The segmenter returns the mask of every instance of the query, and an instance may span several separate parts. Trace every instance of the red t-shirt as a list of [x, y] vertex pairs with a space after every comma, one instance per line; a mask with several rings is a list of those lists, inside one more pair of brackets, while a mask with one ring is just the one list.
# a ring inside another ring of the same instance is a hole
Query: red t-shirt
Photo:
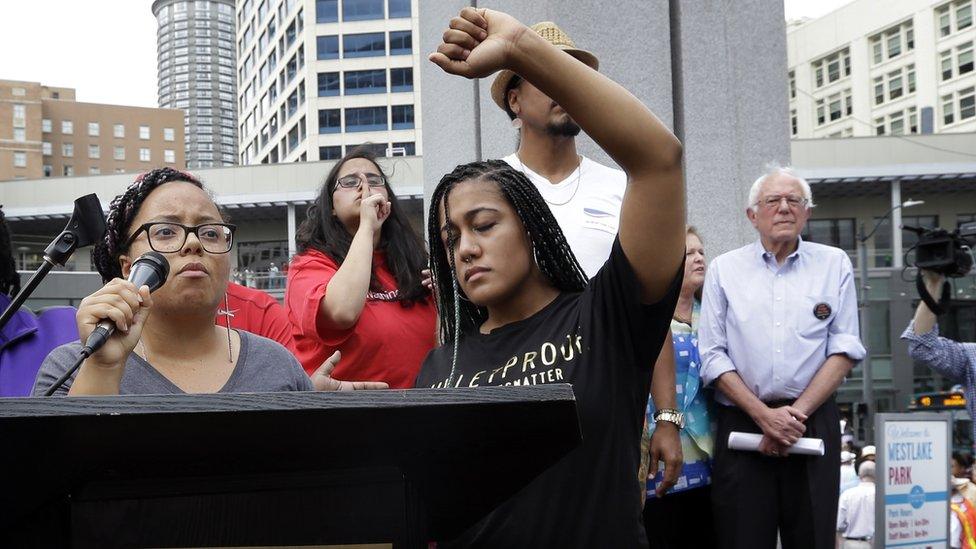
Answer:
[[[412, 388], [423, 360], [435, 344], [436, 311], [430, 299], [404, 308], [399, 301], [384, 300], [384, 295], [369, 293], [358, 321], [352, 328], [344, 330], [332, 328], [320, 321], [319, 305], [325, 295], [327, 286], [339, 267], [329, 256], [316, 250], [309, 250], [293, 258], [288, 273], [285, 302], [289, 320], [293, 327], [298, 359], [310, 375], [336, 350], [342, 351], [342, 358], [332, 375], [337, 379], [349, 381], [385, 381], [393, 388]], [[386, 264], [384, 251], [375, 251], [373, 259], [373, 269], [382, 287], [389, 292], [396, 292], [396, 281]]]
[[247, 331], [276, 341], [288, 349], [292, 354], [296, 354], [296, 348], [291, 326], [286, 311], [275, 299], [265, 292], [229, 282], [226, 290], [227, 304], [220, 304], [216, 323], [221, 326], [225, 326], [225, 318], [223, 314], [225, 306], [229, 309], [230, 319], [230, 326], [235, 329]]

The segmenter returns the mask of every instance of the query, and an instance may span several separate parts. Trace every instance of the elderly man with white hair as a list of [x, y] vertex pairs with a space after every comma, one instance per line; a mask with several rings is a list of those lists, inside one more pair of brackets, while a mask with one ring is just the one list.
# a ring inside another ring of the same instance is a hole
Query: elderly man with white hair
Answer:
[[[772, 167], [751, 186], [746, 214], [759, 234], [755, 242], [717, 257], [706, 272], [699, 338], [702, 361], [702, 383], [716, 388], [718, 429], [714, 458], [712, 501], [718, 539], [722, 547], [760, 549], [776, 547], [778, 534], [784, 548], [830, 548], [834, 547], [838, 497], [840, 448], [839, 412], [833, 395], [855, 363], [866, 355], [859, 336], [855, 287], [851, 262], [843, 250], [802, 240], [800, 235], [814, 205], [809, 184], [788, 168]], [[729, 450], [728, 438], [731, 431], [763, 434], [758, 452]], [[790, 447], [802, 436], [823, 439], [826, 455], [816, 457], [790, 454]]]

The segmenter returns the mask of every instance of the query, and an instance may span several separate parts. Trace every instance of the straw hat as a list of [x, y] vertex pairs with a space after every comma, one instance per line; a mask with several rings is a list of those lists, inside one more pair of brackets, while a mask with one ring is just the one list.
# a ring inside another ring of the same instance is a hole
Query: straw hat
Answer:
[[865, 458], [869, 456], [876, 456], [876, 447], [873, 445], [868, 445], [863, 447], [861, 453], [861, 458]]
[[[532, 25], [531, 29], [558, 48], [569, 54], [595, 70], [599, 70], [599, 62], [595, 55], [588, 51], [577, 48], [572, 39], [553, 22], [545, 21]], [[505, 90], [515, 73], [508, 70], [502, 70], [496, 76], [491, 87], [491, 97], [501, 109], [506, 110]]]

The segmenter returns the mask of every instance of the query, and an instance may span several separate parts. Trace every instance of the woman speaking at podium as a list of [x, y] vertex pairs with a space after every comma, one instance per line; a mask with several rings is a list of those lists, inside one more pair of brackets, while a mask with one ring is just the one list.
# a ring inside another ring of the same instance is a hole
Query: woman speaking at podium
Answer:
[[[229, 252], [233, 245], [235, 226], [225, 223], [213, 199], [194, 176], [167, 167], [143, 174], [111, 203], [105, 236], [93, 250], [93, 260], [106, 285], [81, 301], [76, 318], [80, 341], [85, 341], [100, 321], [111, 320], [117, 330], [55, 394], [66, 395], [163, 394], [311, 390], [316, 388], [293, 355], [277, 342], [249, 333], [214, 324], [218, 309], [224, 302], [230, 269]], [[34, 395], [42, 395], [78, 360], [83, 345], [78, 341], [54, 349], [43, 362], [32, 391]], [[134, 261], [149, 251], [160, 252], [169, 262], [169, 276], [163, 285], [150, 295], [148, 287], [137, 288], [125, 279]], [[316, 372], [312, 379], [322, 377], [321, 389], [334, 389], [337, 382]], [[326, 373], [334, 367], [334, 361], [324, 363], [320, 370]]]

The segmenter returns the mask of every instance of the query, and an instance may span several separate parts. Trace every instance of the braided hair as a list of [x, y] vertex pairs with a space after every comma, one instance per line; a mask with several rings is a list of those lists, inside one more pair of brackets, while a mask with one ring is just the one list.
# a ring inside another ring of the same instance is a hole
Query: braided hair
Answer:
[[174, 181], [188, 182], [204, 190], [202, 182], [191, 174], [167, 167], [152, 170], [138, 176], [133, 183], [128, 186], [125, 191], [112, 200], [106, 222], [105, 234], [102, 240], [96, 243], [92, 252], [92, 261], [105, 283], [115, 278], [122, 278], [123, 274], [118, 260], [120, 256], [128, 250], [125, 248], [129, 235], [130, 226], [146, 198], [153, 190], [166, 183]]
[[529, 235], [535, 260], [541, 272], [561, 292], [582, 292], [587, 284], [587, 279], [555, 218], [536, 187], [521, 173], [502, 160], [489, 160], [460, 165], [440, 180], [431, 197], [431, 207], [428, 214], [428, 242], [430, 254], [430, 269], [437, 295], [436, 299], [440, 320], [441, 342], [452, 341], [454, 346], [451, 371], [448, 384], [453, 384], [460, 335], [475, 330], [488, 319], [487, 308], [474, 304], [465, 297], [458, 284], [453, 250], [457, 244], [456, 237], [448, 237], [449, 254], [441, 240], [440, 211], [443, 206], [445, 218], [450, 219], [449, 194], [459, 183], [475, 180], [493, 181], [497, 185], [501, 193], [513, 207]]
[[12, 297], [20, 291], [20, 277], [16, 269], [16, 264], [14, 258], [10, 231], [1, 206], [0, 209], [0, 293], [8, 295]]

